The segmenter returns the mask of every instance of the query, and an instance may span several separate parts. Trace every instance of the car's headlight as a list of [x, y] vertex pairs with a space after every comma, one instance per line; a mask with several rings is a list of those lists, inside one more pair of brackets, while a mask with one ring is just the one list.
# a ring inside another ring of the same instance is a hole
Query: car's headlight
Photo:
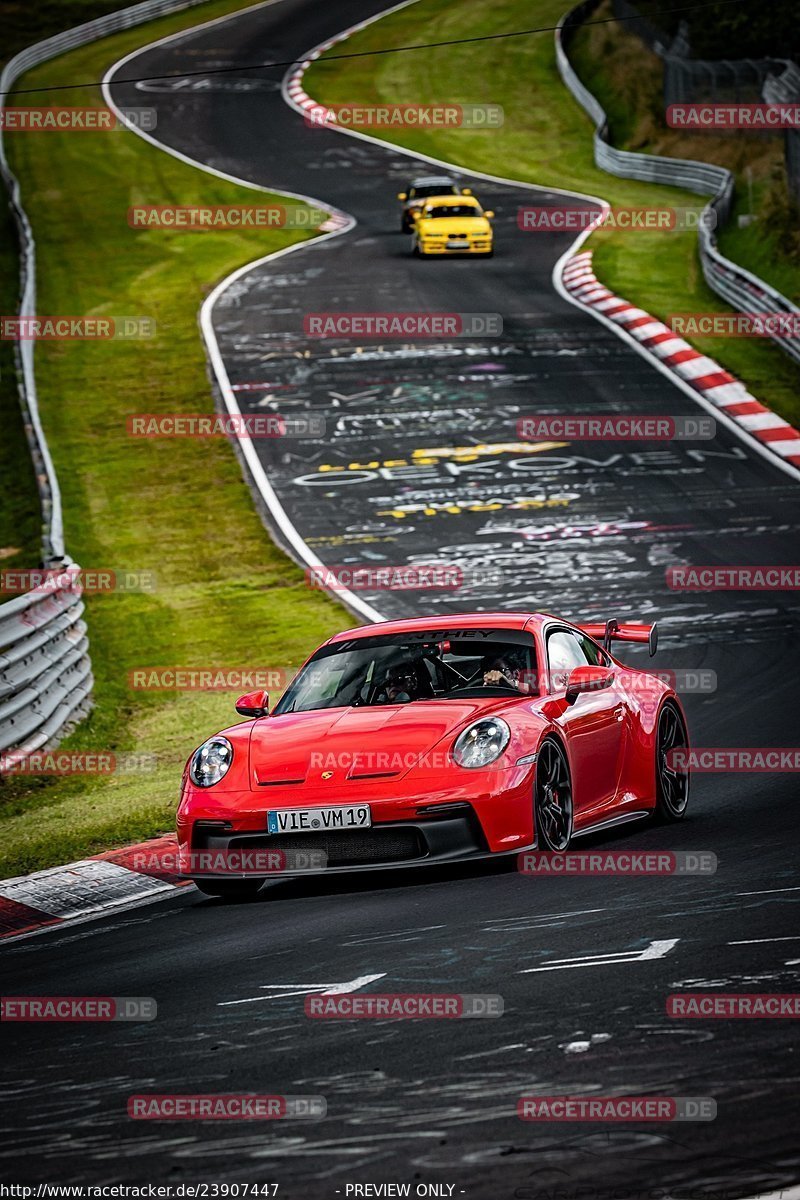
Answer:
[[510, 739], [510, 730], [506, 722], [498, 718], [485, 718], [476, 722], [460, 734], [453, 747], [453, 756], [456, 763], [462, 767], [475, 768], [487, 766], [496, 760], [506, 747]]
[[199, 747], [192, 757], [189, 772], [192, 782], [198, 787], [210, 787], [218, 783], [226, 774], [232, 762], [233, 754], [233, 748], [228, 739], [219, 735], [210, 738]]

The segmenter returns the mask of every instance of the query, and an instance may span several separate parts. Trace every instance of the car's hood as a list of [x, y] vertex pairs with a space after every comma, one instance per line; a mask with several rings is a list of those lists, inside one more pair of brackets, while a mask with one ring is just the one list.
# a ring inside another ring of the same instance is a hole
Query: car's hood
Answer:
[[488, 232], [491, 228], [488, 219], [482, 216], [473, 217], [431, 218], [420, 218], [417, 222], [417, 230], [428, 234], [435, 233], [449, 234], [454, 233], [478, 233]]
[[319, 782], [329, 770], [337, 780], [401, 777], [440, 742], [436, 755], [430, 755], [432, 769], [446, 769], [450, 734], [460, 731], [472, 718], [497, 705], [478, 700], [449, 701], [433, 700], [390, 706], [323, 709], [264, 718], [254, 723], [250, 744], [250, 773], [257, 786]]

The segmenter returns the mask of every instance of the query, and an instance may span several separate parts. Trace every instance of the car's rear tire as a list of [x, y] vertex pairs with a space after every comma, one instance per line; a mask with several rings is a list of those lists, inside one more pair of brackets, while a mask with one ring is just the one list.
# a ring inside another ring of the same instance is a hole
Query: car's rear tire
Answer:
[[539, 751], [534, 789], [534, 807], [535, 829], [538, 848], [561, 853], [567, 850], [572, 836], [573, 824], [573, 810], [571, 777], [565, 751], [559, 742], [552, 738], [546, 738]]
[[655, 766], [656, 782], [656, 804], [653, 817], [659, 822], [670, 823], [683, 819], [688, 803], [690, 774], [688, 764], [683, 767], [670, 762], [668, 756], [674, 751], [688, 750], [688, 737], [684, 718], [677, 705], [667, 699], [660, 712], [656, 734]]
[[229, 880], [223, 881], [195, 880], [195, 885], [204, 895], [233, 902], [243, 902], [255, 899], [263, 884], [262, 880]]

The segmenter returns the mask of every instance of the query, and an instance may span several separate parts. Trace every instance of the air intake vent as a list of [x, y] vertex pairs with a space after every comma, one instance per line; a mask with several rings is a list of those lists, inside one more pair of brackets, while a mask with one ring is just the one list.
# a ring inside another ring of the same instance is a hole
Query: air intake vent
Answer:
[[[412, 827], [404, 829], [396, 828], [360, 830], [342, 832], [332, 831], [294, 836], [274, 836], [256, 839], [250, 837], [241, 840], [241, 847], [249, 849], [262, 848], [286, 851], [323, 851], [327, 856], [328, 867], [367, 865], [409, 860], [424, 857], [428, 852], [427, 845], [418, 830]], [[239, 839], [233, 838], [230, 843], [230, 849], [239, 848]]]

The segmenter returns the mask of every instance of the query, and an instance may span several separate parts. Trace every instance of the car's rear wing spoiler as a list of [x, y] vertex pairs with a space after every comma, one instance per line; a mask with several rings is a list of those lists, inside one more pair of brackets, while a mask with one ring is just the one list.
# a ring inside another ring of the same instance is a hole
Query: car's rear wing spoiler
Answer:
[[658, 631], [656, 622], [651, 624], [627, 622], [620, 623], [615, 618], [611, 618], [604, 623], [595, 623], [583, 624], [578, 627], [589, 636], [601, 642], [607, 651], [612, 641], [643, 643], [648, 645], [650, 657], [656, 653], [658, 641]]

